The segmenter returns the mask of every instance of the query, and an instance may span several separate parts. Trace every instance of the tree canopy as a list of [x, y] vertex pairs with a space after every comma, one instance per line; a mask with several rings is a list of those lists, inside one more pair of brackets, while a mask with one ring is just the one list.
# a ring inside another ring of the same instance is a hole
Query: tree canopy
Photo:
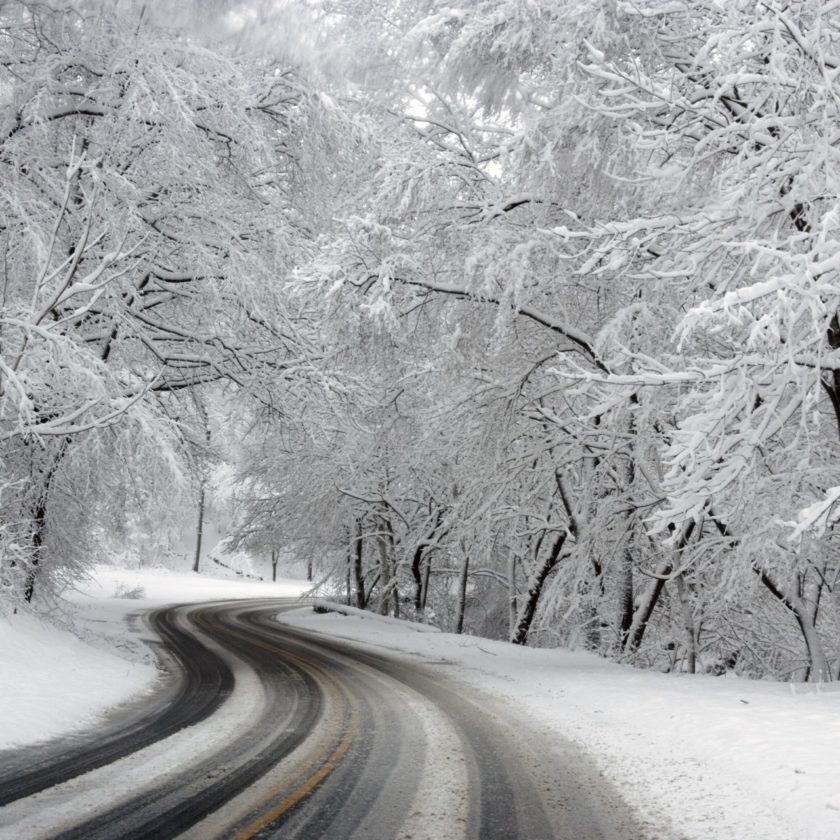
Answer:
[[0, 323], [1, 583], [6, 604], [31, 599], [36, 578], [60, 580], [82, 563], [82, 545], [133, 505], [168, 506], [151, 491], [114, 506], [114, 491], [139, 470], [190, 498], [205, 443], [236, 472], [233, 542], [265, 557], [284, 550], [309, 559], [315, 585], [359, 606], [523, 643], [566, 644], [652, 667], [822, 681], [840, 678], [840, 567], [834, 547], [840, 515], [840, 298], [837, 276], [840, 7], [815, 0], [775, 3], [651, 0], [632, 2], [338, 0], [327, 4], [218, 4], [200, 28], [126, 3], [107, 10], [19, 1], [0, 8], [0, 243], [4, 253]]

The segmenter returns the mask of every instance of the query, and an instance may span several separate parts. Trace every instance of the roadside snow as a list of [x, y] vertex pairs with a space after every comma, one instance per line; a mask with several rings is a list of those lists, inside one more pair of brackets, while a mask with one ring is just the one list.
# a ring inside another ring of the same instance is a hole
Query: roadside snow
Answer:
[[610, 663], [585, 653], [524, 648], [479, 638], [440, 633], [418, 634], [410, 624], [384, 621], [369, 613], [364, 617], [300, 610], [279, 615], [281, 623], [388, 649], [463, 666], [446, 674], [504, 699], [530, 715], [546, 734], [546, 747], [559, 749], [563, 738], [573, 740], [595, 759], [604, 776], [614, 783], [657, 838], [677, 836], [699, 840], [837, 840], [840, 836], [840, 685], [813, 688], [730, 678], [649, 673]]
[[333, 602], [320, 598], [314, 598], [312, 606], [316, 612], [334, 612], [364, 620], [370, 619], [376, 622], [378, 627], [392, 626], [399, 628], [401, 632], [439, 633], [440, 629], [432, 625], [406, 621], [400, 619], [379, 615], [372, 612]]
[[153, 664], [129, 660], [93, 647], [72, 634], [27, 615], [13, 615], [0, 621], [0, 749], [39, 741], [92, 723], [103, 710], [129, 697], [147, 691], [157, 673]]
[[296, 597], [311, 585], [303, 581], [253, 582], [175, 573], [160, 569], [127, 570], [98, 565], [89, 581], [69, 596], [70, 609], [60, 622], [74, 629], [63, 629], [28, 615], [13, 615], [0, 618], [0, 750], [23, 746], [93, 725], [109, 708], [151, 690], [158, 676], [153, 654], [142, 641], [147, 634], [139, 618], [139, 613], [165, 604], [262, 597]]
[[133, 602], [137, 610], [174, 603], [195, 603], [214, 600], [284, 597], [297, 597], [308, 590], [312, 584], [299, 580], [280, 580], [274, 583], [173, 572], [165, 569], [153, 568], [130, 570], [100, 564], [94, 570], [89, 582], [78, 589], [70, 598], [77, 604], [98, 603], [119, 591], [126, 592], [135, 589], [143, 590]]

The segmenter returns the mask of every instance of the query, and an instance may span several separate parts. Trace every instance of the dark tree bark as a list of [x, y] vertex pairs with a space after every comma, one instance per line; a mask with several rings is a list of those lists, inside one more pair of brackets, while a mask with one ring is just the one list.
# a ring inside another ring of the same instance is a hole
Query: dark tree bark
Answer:
[[39, 500], [34, 511], [33, 522], [32, 545], [33, 550], [30, 567], [27, 571], [23, 593], [25, 602], [30, 604], [34, 596], [36, 578], [41, 559], [46, 521], [46, 492]]
[[549, 553], [543, 560], [529, 580], [528, 588], [523, 597], [523, 603], [519, 614], [515, 631], [511, 639], [512, 643], [522, 645], [526, 644], [542, 591], [546, 580], [559, 561], [568, 533], [565, 529], [557, 538], [553, 544]]
[[384, 512], [380, 512], [377, 517], [377, 546], [379, 554], [380, 568], [380, 593], [378, 611], [380, 615], [390, 615], [392, 599], [397, 602], [399, 596], [395, 589], [395, 584], [393, 564], [394, 540], [392, 526], [389, 518]]
[[422, 541], [417, 545], [412, 556], [411, 571], [415, 586], [414, 601], [415, 612], [420, 613], [425, 609], [425, 597], [424, 584], [428, 579], [428, 571], [429, 567], [428, 550], [441, 536], [438, 532], [440, 528], [442, 519], [442, 512], [438, 510], [433, 526]]
[[363, 567], [363, 519], [356, 519], [356, 533], [353, 542], [353, 571], [356, 595], [356, 606], [360, 609], [364, 609], [367, 602], [367, 596], [365, 590]]
[[[199, 573], [203, 538], [203, 533], [206, 499], [206, 478], [201, 465], [199, 465], [199, 487], [198, 512], [196, 530], [196, 543], [194, 561], [192, 569], [194, 573]], [[209, 451], [211, 440], [211, 433], [206, 411], [198, 396], [194, 393], [193, 401], [204, 428], [204, 436], [206, 445]]]
[[804, 676], [806, 681], [815, 682], [830, 682], [833, 678], [833, 674], [821, 639], [817, 630], [813, 614], [808, 605], [798, 593], [791, 592], [777, 581], [766, 571], [754, 564], [754, 570], [767, 590], [790, 611], [798, 626], [806, 648], [808, 663]]
[[199, 490], [198, 511], [196, 530], [196, 542], [194, 560], [192, 570], [195, 574], [199, 572], [203, 538], [203, 529], [205, 509], [205, 484], [202, 479]]
[[622, 638], [623, 644], [623, 650], [630, 653], [635, 652], [641, 644], [651, 617], [663, 590], [667, 576], [673, 571], [673, 566], [670, 561], [665, 561], [658, 566], [655, 571], [656, 579], [650, 582], [646, 590], [642, 596], [634, 614], [633, 621], [626, 636]]
[[509, 621], [509, 638], [513, 636], [515, 630], [518, 611], [518, 603], [516, 583], [516, 570], [517, 558], [515, 554], [511, 554], [509, 559], [508, 568], [508, 599]]
[[431, 571], [431, 557], [426, 553], [423, 574], [423, 578], [421, 602], [421, 611], [425, 612], [426, 609]]
[[[640, 646], [652, 615], [661, 595], [668, 577], [674, 570], [674, 559], [668, 559], [659, 564], [655, 571], [655, 578], [651, 581], [635, 607], [632, 623], [627, 634], [622, 639], [622, 648], [625, 653], [634, 653]], [[694, 532], [695, 522], [691, 521], [683, 528], [675, 547], [675, 556], [679, 556]]]
[[414, 602], [415, 612], [420, 613], [423, 607], [423, 598], [422, 600], [423, 588], [422, 567], [425, 551], [427, 547], [426, 543], [421, 543], [416, 546], [412, 559], [411, 572], [415, 586]]
[[459, 634], [463, 633], [466, 605], [466, 595], [469, 572], [469, 554], [464, 550], [462, 563], [459, 576], [458, 589], [458, 597], [455, 627], [455, 633]]
[[[752, 569], [769, 593], [791, 613], [798, 626], [804, 642], [808, 659], [806, 678], [812, 682], [831, 681], [834, 677], [823, 644], [816, 627], [816, 611], [805, 602], [798, 592], [792, 592], [775, 579], [768, 571], [761, 567], [757, 560], [752, 565]], [[733, 543], [737, 542], [730, 532], [727, 525], [721, 521], [710, 510], [710, 516], [722, 536], [732, 539]]]
[[33, 508], [32, 523], [33, 528], [31, 537], [32, 553], [30, 565], [25, 578], [23, 596], [26, 603], [31, 603], [34, 596], [37, 576], [42, 563], [43, 548], [45, 540], [47, 526], [48, 508], [52, 484], [66, 454], [71, 441], [69, 437], [63, 439], [49, 466], [46, 470]]

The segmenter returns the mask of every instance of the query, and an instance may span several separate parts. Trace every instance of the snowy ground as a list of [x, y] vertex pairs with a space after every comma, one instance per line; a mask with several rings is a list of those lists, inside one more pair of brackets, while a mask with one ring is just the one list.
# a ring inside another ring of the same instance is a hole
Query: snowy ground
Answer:
[[[307, 609], [281, 615], [286, 623], [409, 654], [457, 663], [447, 674], [490, 692], [531, 715], [544, 733], [547, 750], [565, 736], [580, 744], [643, 817], [655, 838], [685, 837], [694, 840], [837, 840], [840, 836], [840, 685], [818, 689], [724, 678], [663, 675], [637, 671], [579, 653], [525, 649], [482, 639], [419, 630], [415, 626], [370, 615], [318, 615]], [[306, 589], [306, 582], [259, 583], [215, 579], [155, 570], [128, 571], [99, 566], [92, 582], [73, 596], [73, 611], [67, 618], [81, 638], [22, 615], [0, 620], [0, 748], [27, 743], [89, 725], [109, 706], [150, 689], [156, 678], [152, 655], [142, 642], [147, 630], [132, 614], [168, 603], [236, 598], [296, 596]]]

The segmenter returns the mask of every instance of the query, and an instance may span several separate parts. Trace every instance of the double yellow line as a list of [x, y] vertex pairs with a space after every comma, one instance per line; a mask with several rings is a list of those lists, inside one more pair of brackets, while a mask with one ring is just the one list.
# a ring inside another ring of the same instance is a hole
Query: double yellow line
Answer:
[[349, 717], [344, 733], [336, 746], [331, 747], [341, 729], [341, 724], [335, 727], [323, 741], [325, 745], [297, 774], [306, 777], [296, 787], [281, 800], [266, 810], [266, 806], [294, 784], [294, 778], [286, 777], [267, 794], [261, 798], [256, 807], [249, 809], [249, 813], [259, 813], [252, 821], [232, 835], [232, 840], [249, 840], [278, 819], [312, 791], [332, 773], [349, 749], [358, 732], [358, 710], [350, 702], [334, 678], [315, 663], [257, 637], [240, 633], [224, 625], [209, 622], [202, 609], [193, 614], [193, 620], [203, 629], [228, 636], [261, 648], [298, 664], [318, 679], [337, 708], [349, 709]]

